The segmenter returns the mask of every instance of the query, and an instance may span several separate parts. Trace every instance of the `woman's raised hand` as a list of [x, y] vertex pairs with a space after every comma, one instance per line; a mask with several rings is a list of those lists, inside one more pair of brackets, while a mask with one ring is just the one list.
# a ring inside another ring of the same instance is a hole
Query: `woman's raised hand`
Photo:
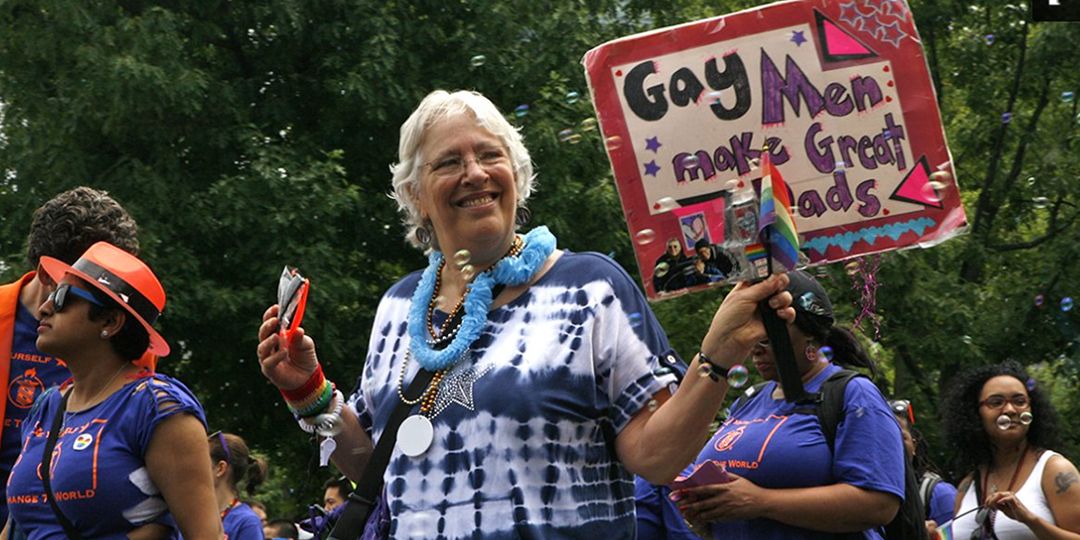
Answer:
[[707, 334], [703, 340], [701, 350], [713, 358], [723, 358], [728, 355], [733, 358], [742, 358], [748, 355], [753, 345], [767, 336], [757, 309], [760, 300], [769, 299], [769, 305], [786, 322], [794, 321], [795, 311], [791, 306], [792, 297], [785, 289], [790, 281], [786, 274], [774, 274], [767, 279], [756, 283], [740, 282], [725, 298], [715, 314]]
[[318, 362], [313, 339], [305, 334], [303, 328], [298, 328], [286, 348], [284, 338], [279, 332], [278, 312], [279, 306], [275, 304], [266, 310], [259, 331], [259, 341], [257, 353], [262, 372], [274, 385], [283, 390], [290, 390], [300, 387], [308, 380], [318, 367]]

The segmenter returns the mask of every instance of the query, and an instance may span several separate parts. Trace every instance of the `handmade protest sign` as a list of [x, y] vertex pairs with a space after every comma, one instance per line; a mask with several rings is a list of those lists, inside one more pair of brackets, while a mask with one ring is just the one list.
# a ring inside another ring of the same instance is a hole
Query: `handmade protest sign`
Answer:
[[583, 61], [643, 279], [649, 298], [717, 283], [762, 276], [758, 227], [762, 148], [790, 188], [791, 215], [801, 238], [799, 265], [814, 265], [911, 246], [930, 246], [966, 230], [966, 223], [929, 73], [911, 12], [904, 0], [794, 0], [618, 39], [589, 50]]

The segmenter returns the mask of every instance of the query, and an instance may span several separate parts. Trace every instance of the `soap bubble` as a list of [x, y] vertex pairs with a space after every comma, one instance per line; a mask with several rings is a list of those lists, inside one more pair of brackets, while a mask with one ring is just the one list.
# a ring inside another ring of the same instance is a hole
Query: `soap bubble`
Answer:
[[658, 277], [665, 277], [670, 270], [670, 265], [665, 262], [661, 262], [655, 266], [654, 271], [654, 275]]
[[1063, 297], [1060, 303], [1060, 309], [1064, 312], [1068, 312], [1072, 310], [1074, 303], [1072, 297]]
[[819, 357], [827, 361], [831, 362], [834, 357], [834, 353], [833, 349], [829, 346], [822, 346], [819, 350]]
[[576, 133], [575, 129], [569, 128], [563, 130], [558, 133], [558, 137], [559, 141], [564, 143], [575, 144], [579, 142], [581, 138], [581, 134]]
[[699, 159], [696, 154], [691, 154], [684, 157], [681, 162], [683, 168], [695, 168], [699, 166]]
[[1025, 411], [1019, 414], [1019, 421], [1021, 425], [1030, 425], [1033, 420], [1033, 414], [1029, 411]]
[[525, 104], [521, 104], [514, 109], [514, 113], [517, 118], [521, 118], [527, 116], [529, 111], [529, 105]]
[[609, 151], [614, 151], [619, 149], [622, 145], [622, 137], [615, 135], [605, 138], [605, 143]]
[[1001, 414], [996, 420], [997, 427], [1001, 430], [1005, 430], [1009, 429], [1012, 425], [1012, 419], [1006, 414]]
[[728, 371], [728, 377], [727, 375], [728, 382], [731, 387], [738, 388], [745, 386], [749, 379], [749, 372], [747, 368], [740, 364], [734, 364]]
[[1003, 124], [1007, 124], [1011, 122], [1013, 116], [1011, 112], [1006, 112], [1001, 114], [1001, 121]]
[[466, 249], [458, 250], [454, 255], [454, 261], [456, 265], [460, 268], [462, 268], [469, 263], [471, 259], [471, 255], [470, 251]]
[[658, 212], [667, 212], [680, 207], [680, 205], [671, 197], [662, 197], [655, 203], [655, 207]]
[[1061, 93], [1061, 101], [1065, 103], [1071, 103], [1074, 99], [1074, 92], [1070, 91], [1066, 91]]
[[651, 229], [644, 229], [639, 231], [635, 235], [635, 242], [640, 245], [645, 245], [655, 241], [656, 237], [655, 231]]
[[1034, 299], [1034, 305], [1039, 308], [1043, 307], [1045, 302], [1045, 298], [1043, 294], [1037, 294]]
[[992, 45], [993, 45], [995, 41], [995, 37], [994, 34], [987, 34], [984, 36], [984, 40], [987, 46]]
[[580, 127], [581, 132], [587, 132], [595, 130], [597, 126], [597, 120], [594, 118], [587, 118], [581, 122]]
[[486, 61], [486, 57], [483, 55], [474, 55], [470, 60], [470, 65], [475, 68], [484, 65]]
[[1041, 197], [1036, 197], [1032, 199], [1033, 206], [1037, 209], [1041, 209], [1046, 208], [1049, 204], [1049, 199], [1045, 197], [1039, 196]]
[[580, 98], [579, 92], [574, 91], [570, 91], [565, 95], [565, 99], [567, 104], [574, 104], [578, 102]]

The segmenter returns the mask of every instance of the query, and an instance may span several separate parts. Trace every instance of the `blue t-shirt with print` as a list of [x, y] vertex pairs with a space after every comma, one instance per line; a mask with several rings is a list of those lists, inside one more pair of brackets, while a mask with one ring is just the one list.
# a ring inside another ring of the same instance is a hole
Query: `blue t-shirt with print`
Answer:
[[[12, 467], [21, 450], [21, 426], [35, 400], [46, 389], [60, 384], [71, 376], [63, 361], [39, 351], [36, 346], [38, 319], [21, 302], [17, 302], [14, 326], [4, 423], [0, 445], [0, 480], [5, 486]], [[7, 521], [7, 505], [4, 499], [0, 504], [0, 524]]]
[[[127, 533], [144, 524], [158, 523], [172, 528], [174, 538], [178, 531], [159, 490], [151, 481], [144, 459], [155, 428], [164, 420], [176, 414], [192, 414], [205, 425], [205, 414], [195, 396], [179, 381], [160, 373], [136, 378], [95, 406], [79, 412], [66, 412], [51, 463], [51, 485], [60, 509], [84, 537], [125, 538]], [[7, 486], [7, 500], [12, 518], [31, 540], [66, 536], [44, 496], [44, 487], [38, 473], [44, 446], [62, 395], [53, 389], [41, 397], [24, 422], [22, 452], [14, 467]]]
[[225, 534], [225, 540], [264, 540], [264, 535], [261, 520], [248, 504], [241, 502], [230, 509], [223, 519], [223, 526]]
[[[480, 335], [460, 362], [448, 371], [437, 391], [433, 409], [434, 441], [424, 454], [412, 459], [395, 448], [385, 475], [392, 538], [446, 539], [577, 538], [629, 539], [635, 537], [633, 478], [613, 454], [613, 439], [654, 394], [676, 382], [672, 367], [680, 362], [634, 281], [612, 260], [596, 253], [564, 253], [546, 274], [513, 301], [490, 312]], [[409, 339], [406, 320], [419, 275], [415, 272], [393, 286], [384, 296], [377, 311], [361, 382], [350, 400], [363, 426], [378, 440], [390, 414], [397, 405], [399, 380]], [[418, 370], [416, 360], [409, 361], [404, 378], [406, 388]]]
[[[724, 463], [727, 469], [762, 487], [773, 489], [811, 487], [845, 483], [864, 489], [893, 494], [902, 499], [904, 492], [904, 452], [899, 425], [880, 392], [869, 379], [857, 377], [847, 383], [844, 402], [844, 415], [837, 427], [834, 452], [830, 448], [814, 411], [796, 411], [804, 406], [771, 397], [777, 383], [769, 382], [729, 416], [699, 455], [694, 464], [711, 459]], [[835, 538], [834, 534], [799, 528], [763, 517], [744, 521], [711, 523], [714, 539], [735, 540], [789, 539], [820, 540]], [[816, 392], [827, 378], [841, 368], [830, 364], [804, 386], [808, 392]], [[878, 539], [882, 536], [877, 530], [863, 531], [865, 539]]]

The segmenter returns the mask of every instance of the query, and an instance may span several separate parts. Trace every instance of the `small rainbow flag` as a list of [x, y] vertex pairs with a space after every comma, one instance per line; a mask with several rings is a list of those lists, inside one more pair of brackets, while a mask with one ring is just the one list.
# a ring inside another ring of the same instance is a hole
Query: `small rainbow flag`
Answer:
[[952, 531], [951, 522], [950, 522], [941, 527], [940, 526], [937, 530], [936, 540], [953, 540], [953, 535]]
[[788, 188], [778, 170], [770, 161], [768, 145], [762, 151], [760, 160], [762, 173], [759, 222], [759, 238], [772, 259], [776, 260], [789, 270], [793, 270], [798, 262], [799, 241], [798, 234], [791, 211], [792, 203]]
[[765, 247], [759, 243], [753, 243], [745, 246], [744, 253], [747, 259], [751, 261], [763, 258], [767, 255]]

